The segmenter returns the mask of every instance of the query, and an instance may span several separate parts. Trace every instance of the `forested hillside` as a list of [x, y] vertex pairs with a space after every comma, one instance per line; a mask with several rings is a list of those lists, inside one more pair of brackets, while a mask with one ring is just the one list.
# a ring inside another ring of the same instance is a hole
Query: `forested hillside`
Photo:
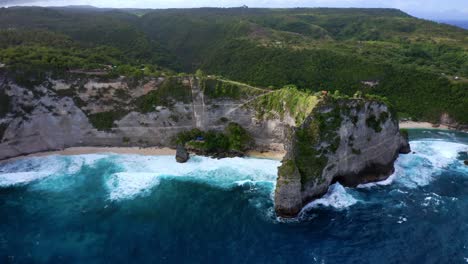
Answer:
[[396, 107], [401, 117], [437, 122], [442, 113], [446, 113], [463, 123], [468, 123], [468, 30], [414, 18], [398, 10], [390, 9], [260, 9], [240, 8], [218, 9], [120, 10], [84, 8], [2, 8], [0, 12], [0, 63], [5, 64], [23, 81], [40, 81], [46, 73], [62, 74], [72, 70], [98, 70], [110, 75], [125, 75], [136, 78], [149, 75], [173, 74], [177, 72], [193, 73], [199, 69], [208, 74], [213, 74], [259, 86], [278, 88], [292, 84], [301, 89], [338, 91], [350, 95], [358, 91], [386, 96]]

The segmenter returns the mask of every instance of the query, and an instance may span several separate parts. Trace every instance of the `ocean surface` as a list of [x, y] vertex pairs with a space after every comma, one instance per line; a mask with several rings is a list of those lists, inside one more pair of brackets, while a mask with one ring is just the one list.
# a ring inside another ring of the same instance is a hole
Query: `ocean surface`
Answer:
[[93, 155], [36, 157], [0, 164], [0, 263], [419, 263], [468, 263], [468, 168], [462, 161], [468, 158], [468, 134], [430, 130], [411, 130], [411, 145], [415, 153], [400, 156], [396, 164], [396, 172], [386, 181], [350, 189], [335, 183], [324, 197], [308, 205], [297, 219], [285, 221], [275, 217], [272, 198], [279, 161], [263, 159], [248, 159], [234, 158], [219, 160], [197, 157], [184, 164], [177, 164], [172, 156], [149, 156], [105, 154]]

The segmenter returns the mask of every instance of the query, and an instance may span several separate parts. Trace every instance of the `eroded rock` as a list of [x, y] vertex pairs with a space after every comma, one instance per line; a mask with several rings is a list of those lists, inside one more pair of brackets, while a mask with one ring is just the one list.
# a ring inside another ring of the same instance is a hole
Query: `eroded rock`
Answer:
[[179, 163], [184, 163], [188, 161], [189, 159], [189, 154], [187, 150], [186, 150], [184, 146], [180, 145], [178, 145], [176, 151], [176, 161]]
[[346, 186], [355, 186], [359, 184], [383, 180], [394, 172], [394, 162], [397, 158], [399, 153], [409, 153], [410, 149], [407, 137], [401, 135], [398, 124], [391, 110], [383, 103], [375, 100], [355, 99], [330, 99], [321, 101], [301, 125], [293, 129], [290, 141], [285, 146], [287, 153], [278, 172], [278, 179], [275, 192], [275, 208], [277, 215], [284, 217], [295, 217], [307, 203], [325, 194], [331, 184], [337, 181]]

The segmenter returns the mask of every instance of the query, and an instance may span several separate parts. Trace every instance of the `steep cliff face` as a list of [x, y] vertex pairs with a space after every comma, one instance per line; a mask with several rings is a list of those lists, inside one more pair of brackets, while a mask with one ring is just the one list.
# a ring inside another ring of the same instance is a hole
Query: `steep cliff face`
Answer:
[[38, 85], [19, 84], [5, 72], [0, 72], [0, 99], [2, 104], [0, 108], [0, 160], [8, 158], [38, 152], [77, 146], [172, 146], [171, 140], [177, 133], [194, 128], [205, 130], [222, 130], [231, 122], [236, 122], [246, 129], [255, 139], [257, 150], [283, 150], [284, 131], [288, 124], [277, 118], [263, 119], [258, 117], [256, 109], [249, 104], [270, 91], [251, 87], [237, 83], [212, 78], [174, 77], [147, 78], [137, 82], [124, 78], [108, 79], [79, 75], [61, 79], [49, 79]]
[[399, 153], [410, 151], [407, 139], [400, 134], [398, 123], [387, 105], [376, 99], [342, 99], [324, 94], [315, 95], [299, 91], [293, 87], [277, 90], [260, 89], [243, 84], [215, 78], [177, 77], [148, 78], [136, 82], [122, 77], [109, 80], [86, 76], [74, 76], [60, 80], [49, 79], [38, 85], [20, 85], [0, 71], [0, 160], [21, 155], [76, 146], [173, 146], [172, 140], [178, 133], [195, 128], [222, 131], [232, 122], [239, 124], [252, 136], [257, 150], [288, 150], [279, 170], [275, 196], [275, 208], [278, 215], [288, 217], [295, 216], [306, 203], [324, 194], [333, 182], [338, 181], [348, 186], [385, 179], [393, 172], [393, 164]]
[[286, 145], [287, 153], [278, 172], [278, 177], [275, 195], [275, 210], [279, 216], [288, 217], [293, 217], [297, 215], [305, 204], [326, 193], [330, 184], [337, 181], [347, 186], [355, 186], [361, 183], [383, 180], [393, 173], [394, 169], [393, 165], [399, 153], [406, 153], [410, 151], [407, 139], [400, 134], [398, 123], [388, 107], [383, 103], [375, 100], [357, 99], [335, 99], [329, 98], [321, 101], [301, 125], [293, 129]]

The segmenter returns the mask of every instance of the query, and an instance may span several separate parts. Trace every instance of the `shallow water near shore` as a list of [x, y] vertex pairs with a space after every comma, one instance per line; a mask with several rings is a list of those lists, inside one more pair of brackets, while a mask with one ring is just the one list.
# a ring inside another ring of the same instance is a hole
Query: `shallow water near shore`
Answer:
[[468, 168], [462, 161], [468, 158], [468, 134], [434, 130], [410, 130], [411, 143], [414, 153], [400, 156], [396, 164], [396, 172], [387, 181], [364, 185], [352, 190], [335, 183], [324, 197], [306, 206], [297, 219], [284, 221], [275, 217], [272, 200], [279, 161], [265, 159], [237, 158], [216, 160], [197, 156], [185, 164], [177, 164], [173, 156], [150, 156], [106, 154], [37, 157], [12, 161], [0, 165], [0, 263], [210, 263], [286, 263], [295, 262], [318, 263], [468, 263]]

